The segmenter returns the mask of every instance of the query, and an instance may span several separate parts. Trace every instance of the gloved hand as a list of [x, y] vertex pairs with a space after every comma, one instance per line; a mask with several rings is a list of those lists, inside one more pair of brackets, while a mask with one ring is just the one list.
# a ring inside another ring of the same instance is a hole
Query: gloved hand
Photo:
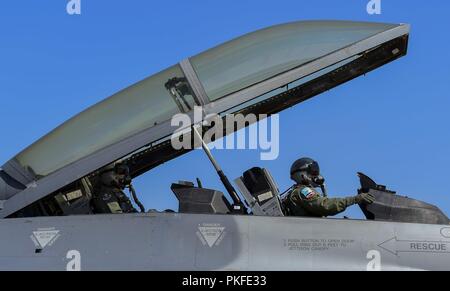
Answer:
[[375, 198], [372, 194], [366, 193], [362, 193], [356, 196], [355, 197], [355, 202], [358, 204], [373, 204], [371, 203], [375, 202]]

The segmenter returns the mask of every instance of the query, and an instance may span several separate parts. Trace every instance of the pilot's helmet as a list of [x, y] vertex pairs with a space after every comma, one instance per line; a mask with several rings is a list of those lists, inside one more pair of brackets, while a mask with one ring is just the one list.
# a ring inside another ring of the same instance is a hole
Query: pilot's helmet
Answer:
[[292, 165], [290, 171], [291, 179], [292, 179], [299, 184], [312, 186], [316, 187], [323, 183], [323, 178], [320, 174], [320, 168], [318, 163], [314, 160], [310, 158], [305, 158], [297, 159]]
[[103, 168], [101, 172], [101, 181], [104, 186], [113, 187], [123, 188], [130, 184], [131, 182], [130, 172], [128, 166], [120, 163], [113, 163]]

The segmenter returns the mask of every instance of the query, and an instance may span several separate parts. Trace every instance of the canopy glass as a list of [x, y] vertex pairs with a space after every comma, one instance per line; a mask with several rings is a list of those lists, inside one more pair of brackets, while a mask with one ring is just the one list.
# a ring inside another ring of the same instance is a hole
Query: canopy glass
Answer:
[[210, 99], [215, 100], [272, 77], [307, 63], [321, 57], [396, 26], [391, 24], [341, 21], [310, 21], [306, 22], [295, 22], [271, 27], [240, 37], [193, 57], [191, 61]]
[[[389, 24], [336, 21], [309, 21], [307, 22], [296, 22], [272, 27], [248, 34], [202, 53], [190, 59], [193, 67], [210, 100], [213, 101], [282, 73], [298, 67], [338, 50], [397, 26]], [[182, 100], [177, 100], [168, 90], [168, 81], [175, 79], [186, 80], [181, 67], [177, 65], [150, 77], [106, 99], [74, 117], [32, 145], [15, 157], [15, 161], [35, 175], [39, 179], [78, 160], [125, 139], [137, 133], [169, 120], [176, 113], [188, 111], [193, 107], [195, 98], [191, 92]]]

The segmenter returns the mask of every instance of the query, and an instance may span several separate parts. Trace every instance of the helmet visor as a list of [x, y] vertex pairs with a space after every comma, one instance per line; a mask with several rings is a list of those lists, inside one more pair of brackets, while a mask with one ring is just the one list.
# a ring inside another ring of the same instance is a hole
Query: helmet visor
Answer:
[[319, 166], [317, 162], [315, 162], [311, 163], [308, 167], [310, 169], [308, 169], [310, 174], [314, 176], [316, 176], [320, 175], [320, 170]]

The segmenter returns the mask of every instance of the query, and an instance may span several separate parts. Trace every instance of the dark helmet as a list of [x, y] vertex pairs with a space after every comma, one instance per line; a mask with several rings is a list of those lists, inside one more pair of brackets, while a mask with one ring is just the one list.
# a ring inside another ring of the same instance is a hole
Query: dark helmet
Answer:
[[320, 175], [320, 168], [318, 163], [312, 159], [310, 158], [302, 158], [297, 160], [292, 164], [290, 172], [291, 176], [298, 172], [305, 172], [310, 175], [312, 176], [316, 176]]
[[320, 175], [320, 168], [317, 162], [310, 158], [301, 158], [293, 163], [290, 170], [291, 178], [299, 184], [310, 185], [316, 187], [322, 185], [325, 179]]
[[124, 188], [131, 183], [131, 179], [130, 172], [128, 166], [120, 163], [115, 164], [113, 163], [103, 168], [100, 177], [101, 177], [101, 181], [104, 186], [111, 187], [115, 187], [123, 189]]

